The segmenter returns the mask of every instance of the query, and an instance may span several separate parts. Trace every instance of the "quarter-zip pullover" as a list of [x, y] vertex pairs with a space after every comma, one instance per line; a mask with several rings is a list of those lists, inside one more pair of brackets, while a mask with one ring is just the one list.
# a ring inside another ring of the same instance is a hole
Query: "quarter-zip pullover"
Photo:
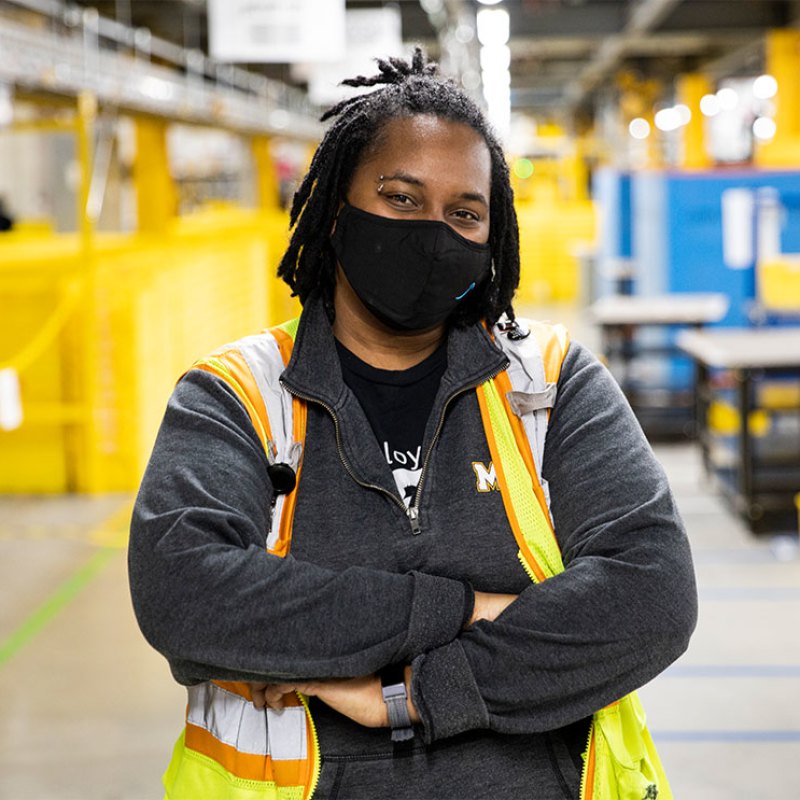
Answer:
[[[696, 591], [687, 540], [663, 473], [613, 379], [587, 350], [573, 342], [564, 362], [546, 441], [543, 474], [550, 486], [551, 508], [566, 568], [563, 574], [533, 586], [521, 566], [500, 495], [489, 481], [491, 459], [473, 387], [505, 368], [505, 357], [481, 326], [449, 331], [446, 370], [424, 433], [422, 474], [409, 516], [367, 418], [342, 379], [331, 327], [320, 301], [307, 302], [283, 386], [308, 401], [307, 434], [289, 557], [281, 559], [264, 552], [272, 495], [263, 450], [241, 403], [225, 384], [202, 371], [189, 372], [173, 392], [136, 505], [130, 551], [130, 576], [135, 609], [145, 635], [168, 659], [177, 680], [186, 684], [208, 679], [329, 678], [369, 674], [396, 660], [413, 664], [413, 697], [423, 722], [414, 745], [401, 753], [391, 746], [387, 730], [367, 730], [314, 702], [324, 766], [316, 798], [576, 797], [585, 717], [648, 681], [684, 651], [696, 619]], [[497, 620], [462, 629], [471, 611], [471, 588], [521, 594]]]

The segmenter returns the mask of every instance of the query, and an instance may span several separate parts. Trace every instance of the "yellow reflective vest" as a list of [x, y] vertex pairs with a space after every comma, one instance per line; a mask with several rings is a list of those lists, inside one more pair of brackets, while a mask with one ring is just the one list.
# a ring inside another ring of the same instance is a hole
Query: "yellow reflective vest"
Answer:
[[[280, 712], [254, 709], [247, 683], [211, 681], [189, 687], [185, 729], [176, 743], [164, 780], [167, 800], [306, 800], [313, 796], [322, 761], [315, 729], [305, 696], [299, 694]], [[549, 510], [549, 494], [541, 473], [548, 417], [555, 400], [556, 386], [569, 339], [564, 327], [528, 321], [523, 326], [531, 335], [519, 339], [500, 324], [490, 331], [510, 362], [507, 369], [476, 388], [479, 406], [506, 514], [518, 545], [521, 565], [535, 583], [565, 570]], [[297, 484], [291, 493], [277, 495], [267, 538], [267, 551], [283, 558], [289, 551], [306, 427], [306, 404], [280, 387], [279, 377], [289, 362], [299, 321], [294, 320], [224, 347], [191, 366], [219, 377], [234, 391], [246, 409], [270, 463], [288, 463], [297, 471]], [[672, 795], [646, 725], [644, 712], [635, 691], [593, 714], [581, 778], [580, 800], [672, 800]]]

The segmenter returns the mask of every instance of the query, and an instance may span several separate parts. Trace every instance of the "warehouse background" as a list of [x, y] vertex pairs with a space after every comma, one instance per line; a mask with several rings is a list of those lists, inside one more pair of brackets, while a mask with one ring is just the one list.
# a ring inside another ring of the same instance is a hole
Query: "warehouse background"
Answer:
[[688, 654], [643, 691], [651, 724], [679, 798], [784, 798], [800, 753], [800, 677], [798, 521], [800, 485], [800, 2], [728, 0], [295, 0], [109, 0], [66, 4], [56, 0], [0, 0], [0, 678], [0, 798], [146, 798], [159, 796], [159, 776], [180, 725], [184, 694], [140, 637], [130, 612], [124, 554], [130, 507], [171, 388], [192, 360], [221, 344], [295, 315], [299, 307], [273, 275], [289, 233], [287, 205], [323, 132], [320, 111], [344, 96], [339, 79], [372, 70], [374, 56], [405, 55], [418, 43], [483, 106], [504, 141], [517, 199], [523, 268], [518, 313], [563, 321], [605, 360], [625, 390], [671, 479], [692, 541], [701, 589], [701, 623]]

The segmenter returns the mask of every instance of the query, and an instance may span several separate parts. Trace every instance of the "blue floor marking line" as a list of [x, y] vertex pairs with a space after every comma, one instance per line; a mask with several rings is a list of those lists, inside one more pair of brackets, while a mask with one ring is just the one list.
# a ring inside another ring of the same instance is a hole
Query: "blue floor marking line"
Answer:
[[751, 602], [755, 601], [778, 602], [800, 602], [800, 587], [712, 587], [699, 590], [698, 594], [700, 602]]
[[658, 678], [800, 678], [800, 665], [760, 665], [754, 664], [742, 665], [714, 664], [692, 665], [677, 664], [667, 668]]
[[656, 744], [671, 742], [694, 742], [725, 743], [744, 742], [763, 743], [800, 742], [800, 730], [693, 730], [679, 730], [671, 731], [667, 730], [655, 731], [651, 730], [652, 738]]

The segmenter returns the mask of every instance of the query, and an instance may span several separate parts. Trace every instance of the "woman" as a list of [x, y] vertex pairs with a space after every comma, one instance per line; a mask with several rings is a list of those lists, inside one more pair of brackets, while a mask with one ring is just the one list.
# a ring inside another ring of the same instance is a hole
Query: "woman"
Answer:
[[[287, 369], [254, 375], [268, 407], [271, 394], [287, 398], [306, 425], [302, 446], [276, 445], [255, 410], [234, 374], [240, 361], [208, 360], [181, 379], [173, 394], [137, 501], [132, 528], [130, 575], [135, 608], [145, 637], [167, 657], [176, 679], [190, 688], [189, 725], [166, 779], [169, 797], [189, 796], [193, 784], [212, 797], [213, 777], [187, 779], [189, 761], [237, 786], [295, 785], [297, 798], [578, 798], [591, 714], [649, 681], [684, 651], [696, 620], [696, 594], [688, 544], [663, 473], [612, 378], [582, 346], [571, 342], [563, 356], [540, 470], [565, 571], [535, 585], [521, 565], [506, 492], [476, 389], [509, 367], [498, 330], [522, 340], [510, 304], [519, 279], [518, 235], [508, 174], [500, 146], [475, 105], [417, 52], [411, 61], [379, 61], [380, 75], [345, 83], [378, 88], [339, 104], [325, 116], [334, 119], [295, 198], [290, 218], [295, 232], [278, 271], [304, 304]], [[301, 692], [316, 726], [289, 756], [278, 731], [299, 713], [296, 691]], [[314, 760], [316, 765], [301, 777], [281, 778], [281, 770]], [[219, 720], [236, 706], [235, 734], [223, 734]], [[280, 508], [294, 513], [289, 530], [273, 531]]]

